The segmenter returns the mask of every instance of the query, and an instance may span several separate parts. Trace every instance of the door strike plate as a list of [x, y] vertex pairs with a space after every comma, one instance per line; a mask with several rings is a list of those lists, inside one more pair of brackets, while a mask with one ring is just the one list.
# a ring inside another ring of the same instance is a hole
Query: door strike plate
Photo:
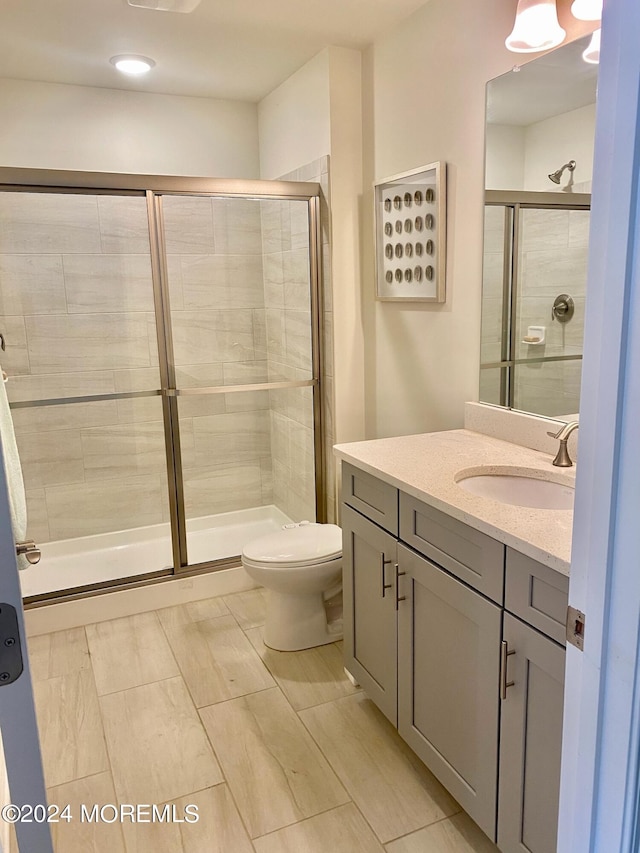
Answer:
[[573, 645], [583, 652], [584, 649], [584, 638], [586, 617], [584, 613], [573, 607], [569, 606], [567, 609], [566, 632], [566, 638], [567, 642]]
[[0, 686], [5, 686], [17, 680], [23, 671], [23, 662], [16, 609], [7, 603], [0, 603]]

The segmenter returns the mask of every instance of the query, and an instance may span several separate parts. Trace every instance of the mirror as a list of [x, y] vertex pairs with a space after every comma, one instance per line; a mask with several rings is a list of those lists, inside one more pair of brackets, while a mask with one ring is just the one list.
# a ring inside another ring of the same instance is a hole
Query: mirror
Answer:
[[578, 414], [582, 352], [595, 118], [597, 66], [585, 63], [581, 56], [589, 41], [588, 37], [563, 46], [487, 84], [486, 121], [485, 214], [481, 346], [480, 401], [561, 419]]

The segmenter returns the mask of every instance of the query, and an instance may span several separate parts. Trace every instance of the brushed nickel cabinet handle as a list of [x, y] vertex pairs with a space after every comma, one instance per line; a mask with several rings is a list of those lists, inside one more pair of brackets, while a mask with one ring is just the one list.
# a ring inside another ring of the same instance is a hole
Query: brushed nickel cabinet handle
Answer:
[[385, 559], [384, 552], [381, 555], [381, 592], [382, 598], [386, 598], [386, 590], [392, 588], [393, 584], [386, 584], [385, 580], [385, 566], [393, 561], [389, 559]]
[[515, 654], [515, 650], [509, 650], [507, 640], [502, 640], [501, 645], [500, 670], [500, 698], [504, 701], [507, 697], [507, 689], [512, 686], [514, 686], [514, 681], [507, 682], [508, 657]]
[[399, 596], [399, 578], [406, 575], [406, 572], [402, 571], [403, 572], [399, 571], [399, 564], [395, 563], [395, 577], [396, 595], [395, 606], [396, 612], [399, 608], [399, 602], [406, 600], [406, 596]]

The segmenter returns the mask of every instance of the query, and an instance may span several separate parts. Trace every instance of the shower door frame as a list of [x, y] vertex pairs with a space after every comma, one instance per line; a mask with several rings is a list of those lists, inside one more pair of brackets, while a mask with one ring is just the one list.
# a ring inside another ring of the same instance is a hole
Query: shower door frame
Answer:
[[[160, 388], [152, 391], [118, 392], [12, 403], [11, 408], [28, 408], [155, 396], [162, 397], [173, 567], [119, 579], [93, 583], [65, 590], [44, 593], [25, 599], [25, 606], [36, 606], [144, 585], [181, 576], [224, 570], [238, 565], [239, 555], [192, 564], [188, 563], [185, 511], [177, 398], [184, 396], [288, 389], [307, 387], [312, 389], [316, 514], [317, 521], [326, 522], [326, 503], [322, 389], [323, 327], [321, 257], [320, 186], [317, 182], [271, 181], [265, 180], [141, 175], [0, 167], [0, 192], [29, 192], [140, 197], [146, 199], [155, 319], [159, 360]], [[306, 201], [308, 210], [311, 344], [312, 369], [311, 379], [271, 382], [246, 385], [180, 389], [176, 387], [162, 204], [163, 196], [170, 196], [287, 201]]]
[[532, 358], [516, 358], [517, 338], [516, 316], [519, 287], [519, 253], [520, 211], [530, 209], [591, 210], [591, 193], [574, 193], [496, 190], [485, 190], [485, 207], [503, 207], [505, 212], [503, 259], [503, 285], [501, 331], [501, 361], [481, 363], [479, 370], [500, 369], [500, 405], [514, 410], [515, 382], [515, 372], [518, 365], [582, 360], [583, 355], [563, 355]]

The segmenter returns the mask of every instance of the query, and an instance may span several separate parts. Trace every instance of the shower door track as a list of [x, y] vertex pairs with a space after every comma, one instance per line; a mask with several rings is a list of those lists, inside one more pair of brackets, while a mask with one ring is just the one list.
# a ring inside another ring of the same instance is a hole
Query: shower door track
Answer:
[[[326, 521], [326, 496], [324, 463], [322, 385], [321, 376], [323, 333], [321, 302], [321, 265], [320, 184], [313, 182], [274, 181], [99, 173], [0, 167], [0, 192], [29, 192], [135, 196], [146, 198], [147, 206], [151, 266], [161, 385], [159, 389], [13, 402], [11, 408], [31, 408], [100, 401], [160, 396], [162, 400], [169, 500], [173, 566], [141, 575], [89, 584], [64, 590], [44, 593], [25, 599], [25, 606], [39, 606], [57, 601], [80, 598], [97, 593], [146, 585], [178, 577], [223, 570], [239, 564], [239, 555], [193, 564], [188, 563], [184, 494], [177, 401], [178, 397], [312, 387], [316, 514], [317, 521]], [[180, 389], [176, 387], [162, 205], [162, 196], [191, 196], [290, 201], [306, 201], [308, 206], [312, 379], [257, 384]]]

